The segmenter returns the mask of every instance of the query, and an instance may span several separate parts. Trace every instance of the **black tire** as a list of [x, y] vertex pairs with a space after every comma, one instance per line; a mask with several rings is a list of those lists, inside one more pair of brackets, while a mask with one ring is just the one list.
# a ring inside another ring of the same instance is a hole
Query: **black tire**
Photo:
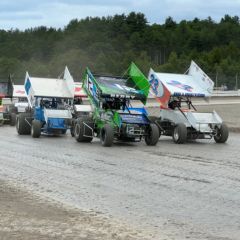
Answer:
[[174, 129], [173, 130], [172, 137], [174, 142], [178, 144], [182, 144], [186, 142], [187, 140], [187, 129], [185, 125], [186, 124], [179, 123], [181, 124], [176, 125]]
[[145, 141], [148, 146], [155, 146], [158, 142], [160, 136], [159, 131], [159, 129], [157, 125], [153, 123], [152, 122], [149, 126], [149, 129], [148, 134], [145, 138]]
[[162, 130], [160, 126], [160, 118], [155, 116], [148, 116], [149, 121], [154, 124], [156, 124], [157, 128], [158, 126], [159, 134], [159, 139], [161, 136]]
[[103, 128], [101, 130], [100, 134], [100, 138], [101, 142], [104, 147], [108, 147], [112, 146], [114, 138], [114, 130], [111, 126], [110, 124], [105, 124]]
[[31, 130], [31, 134], [33, 138], [39, 138], [41, 134], [41, 130], [42, 124], [39, 120], [33, 120], [32, 123]]
[[31, 115], [27, 113], [22, 113], [18, 115], [16, 123], [16, 128], [19, 135], [27, 135], [31, 134], [31, 127], [25, 120], [27, 117], [30, 121]]
[[75, 135], [74, 131], [75, 129], [76, 120], [74, 120], [76, 119], [72, 120], [72, 122], [70, 130], [71, 136], [74, 137]]
[[215, 142], [218, 143], [225, 143], [227, 141], [229, 134], [229, 130], [226, 124], [224, 123], [223, 122], [220, 128], [216, 128], [217, 133], [216, 134], [214, 137]]
[[13, 111], [10, 115], [10, 126], [15, 126], [16, 124], [16, 113], [13, 113]]
[[[81, 142], [91, 142], [93, 139], [93, 134], [92, 129], [94, 128], [94, 124], [93, 123], [92, 118], [88, 117], [81, 117], [76, 120], [74, 128], [74, 136], [76, 140], [76, 141]], [[84, 123], [88, 125], [89, 127], [84, 126]]]
[[74, 127], [71, 127], [70, 132], [72, 137], [74, 137], [75, 136], [74, 131]]

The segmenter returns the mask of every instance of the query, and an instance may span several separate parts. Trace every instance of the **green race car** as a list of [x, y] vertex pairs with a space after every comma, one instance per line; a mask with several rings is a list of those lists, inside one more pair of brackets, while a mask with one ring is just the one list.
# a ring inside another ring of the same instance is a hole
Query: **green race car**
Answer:
[[[128, 141], [133, 142], [145, 139], [146, 144], [151, 146], [157, 144], [159, 136], [159, 130], [156, 124], [150, 122], [147, 112], [143, 106], [146, 102], [149, 91], [150, 85], [146, 83], [146, 79], [142, 72], [137, 67], [133, 62], [122, 77], [115, 76], [93, 75], [89, 69], [86, 69], [83, 81], [83, 87], [90, 100], [93, 111], [91, 116], [82, 116], [76, 119], [74, 125], [74, 133], [75, 137], [78, 142], [91, 142], [94, 136], [99, 137], [103, 146], [111, 146], [115, 140], [120, 141]], [[141, 101], [143, 107], [132, 107], [131, 103], [135, 101]]]

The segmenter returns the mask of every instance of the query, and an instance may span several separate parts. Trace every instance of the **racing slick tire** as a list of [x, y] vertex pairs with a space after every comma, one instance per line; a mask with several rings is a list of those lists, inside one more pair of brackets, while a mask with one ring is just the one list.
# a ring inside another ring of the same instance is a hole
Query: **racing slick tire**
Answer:
[[148, 120], [149, 119], [151, 123], [153, 123], [157, 125], [159, 132], [159, 139], [161, 136], [162, 130], [160, 126], [160, 118], [155, 116], [148, 116]]
[[218, 143], [225, 143], [227, 141], [229, 134], [229, 130], [226, 124], [224, 123], [222, 123], [220, 128], [216, 128], [217, 133], [216, 134], [214, 137], [215, 142]]
[[74, 137], [75, 136], [74, 131], [74, 127], [71, 127], [70, 130], [71, 136]]
[[12, 112], [10, 115], [10, 126], [15, 126], [16, 124], [16, 113]]
[[31, 136], [34, 138], [39, 138], [41, 134], [41, 130], [42, 124], [39, 120], [34, 120], [32, 121], [31, 132]]
[[113, 143], [114, 137], [114, 130], [111, 126], [110, 124], [105, 124], [103, 128], [101, 130], [100, 134], [100, 138], [101, 142], [104, 147], [111, 147]]
[[76, 120], [74, 119], [72, 122], [70, 130], [71, 136], [74, 137], [75, 135], [74, 131], [75, 129]]
[[155, 146], [158, 142], [160, 133], [159, 135], [159, 129], [157, 125], [153, 123], [152, 122], [149, 126], [149, 128], [148, 135], [145, 137], [145, 141], [148, 146]]
[[[76, 141], [81, 142], [91, 142], [93, 139], [93, 131], [94, 125], [92, 119], [93, 118], [87, 117], [81, 117], [76, 120], [74, 128], [74, 136], [76, 140]], [[84, 123], [88, 125], [90, 127], [85, 126]]]
[[174, 129], [172, 135], [173, 141], [177, 144], [182, 144], [186, 142], [187, 140], [187, 130], [186, 126], [182, 123], [178, 124], [177, 124]]
[[19, 135], [27, 135], [31, 134], [31, 127], [25, 120], [26, 118], [30, 118], [31, 117], [30, 114], [26, 113], [22, 113], [18, 115], [16, 122], [16, 128]]

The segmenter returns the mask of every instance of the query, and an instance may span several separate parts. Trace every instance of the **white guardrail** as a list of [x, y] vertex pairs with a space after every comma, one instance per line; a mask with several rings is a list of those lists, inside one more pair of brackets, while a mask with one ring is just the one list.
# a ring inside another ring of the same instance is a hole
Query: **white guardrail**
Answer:
[[[214, 90], [212, 96], [210, 97], [237, 97], [239, 96], [240, 98], [240, 88], [239, 90], [231, 91], [226, 91]], [[148, 98], [150, 99], [155, 98], [153, 94], [152, 95], [150, 91]]]
[[215, 90], [212, 95], [214, 97], [222, 97], [226, 96], [227, 97], [231, 97], [240, 96], [240, 90], [230, 91], [221, 91]]

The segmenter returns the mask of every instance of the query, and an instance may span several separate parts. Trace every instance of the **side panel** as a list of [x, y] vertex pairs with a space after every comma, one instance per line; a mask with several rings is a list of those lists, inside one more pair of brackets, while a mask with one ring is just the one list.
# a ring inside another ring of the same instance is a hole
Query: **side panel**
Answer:
[[168, 107], [168, 102], [171, 95], [171, 94], [168, 90], [160, 80], [157, 75], [154, 71], [153, 69], [150, 69], [148, 80], [151, 87], [151, 91], [154, 96], [155, 96], [157, 101], [160, 102], [161, 106], [166, 107]]
[[96, 81], [89, 69], [87, 67], [83, 81], [83, 87], [86, 92], [92, 103], [93, 104], [97, 107], [99, 107], [99, 92], [100, 90]]
[[30, 80], [30, 77], [27, 71], [26, 73], [24, 86], [28, 101], [29, 104], [31, 108], [34, 106], [34, 92], [32, 88]]

